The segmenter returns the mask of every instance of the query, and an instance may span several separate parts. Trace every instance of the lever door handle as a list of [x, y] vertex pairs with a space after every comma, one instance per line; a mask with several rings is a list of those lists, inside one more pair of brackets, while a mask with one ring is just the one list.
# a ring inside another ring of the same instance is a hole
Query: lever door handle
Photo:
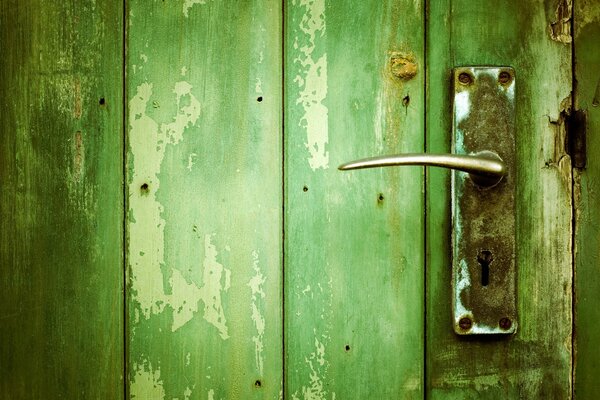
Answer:
[[402, 154], [362, 159], [340, 165], [339, 170], [347, 170], [378, 167], [411, 165], [443, 167], [453, 169], [449, 199], [451, 200], [452, 225], [452, 266], [451, 293], [453, 329], [458, 335], [494, 335], [515, 333], [518, 325], [517, 316], [517, 293], [516, 218], [517, 190], [515, 95], [516, 72], [510, 67], [467, 66], [454, 68], [453, 75], [452, 154]]
[[348, 170], [369, 168], [391, 166], [408, 166], [413, 165], [442, 167], [462, 171], [468, 173], [472, 181], [477, 185], [483, 187], [490, 187], [499, 183], [506, 174], [507, 170], [506, 166], [502, 160], [496, 153], [489, 151], [482, 151], [477, 153], [468, 155], [452, 154], [440, 154], [414, 153], [368, 158], [357, 160], [340, 165], [337, 169], [344, 170]]

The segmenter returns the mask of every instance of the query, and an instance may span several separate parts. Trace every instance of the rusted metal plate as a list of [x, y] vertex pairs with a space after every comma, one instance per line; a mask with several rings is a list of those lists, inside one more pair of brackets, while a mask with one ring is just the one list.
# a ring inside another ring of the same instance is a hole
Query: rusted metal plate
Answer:
[[490, 188], [481, 188], [474, 184], [465, 173], [456, 171], [452, 175], [453, 255], [453, 315], [455, 332], [461, 335], [484, 334], [513, 334], [517, 328], [516, 297], [515, 217], [515, 186], [516, 182], [514, 104], [515, 77], [514, 70], [508, 67], [461, 67], [454, 70], [454, 89], [453, 152], [457, 154], [470, 154], [488, 150], [498, 154], [507, 165], [507, 175], [496, 185]]

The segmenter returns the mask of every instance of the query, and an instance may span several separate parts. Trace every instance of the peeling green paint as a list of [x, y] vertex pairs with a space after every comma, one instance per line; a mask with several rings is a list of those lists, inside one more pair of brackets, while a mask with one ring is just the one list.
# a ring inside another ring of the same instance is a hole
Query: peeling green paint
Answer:
[[304, 37], [295, 37], [294, 48], [298, 50], [298, 57], [293, 61], [299, 65], [299, 73], [294, 80], [301, 89], [296, 100], [296, 104], [301, 104], [304, 110], [304, 115], [300, 121], [300, 126], [306, 130], [307, 140], [305, 145], [309, 153], [308, 163], [314, 171], [321, 168], [327, 169], [329, 165], [329, 152], [327, 148], [328, 138], [328, 108], [324, 105], [327, 95], [328, 88], [327, 79], [327, 54], [322, 50], [322, 46], [326, 39], [325, 6], [325, 0], [301, 0], [298, 5], [304, 8], [304, 13], [299, 26]]

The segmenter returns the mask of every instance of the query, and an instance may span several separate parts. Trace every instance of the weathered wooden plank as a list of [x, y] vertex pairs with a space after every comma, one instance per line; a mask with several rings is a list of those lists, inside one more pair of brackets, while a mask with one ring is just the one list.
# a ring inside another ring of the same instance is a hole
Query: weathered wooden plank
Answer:
[[463, 65], [510, 65], [516, 71], [517, 198], [518, 332], [513, 336], [482, 339], [478, 337], [462, 338], [453, 333], [450, 303], [450, 196], [448, 172], [430, 169], [427, 180], [427, 372], [428, 397], [446, 399], [474, 399], [523, 398], [566, 399], [571, 397], [572, 258], [571, 245], [571, 165], [564, 147], [564, 125], [560, 114], [570, 105], [571, 77], [571, 58], [568, 12], [563, 1], [519, 1], [505, 0], [475, 5], [470, 1], [430, 1], [428, 8], [428, 54], [427, 146], [429, 152], [446, 152], [450, 151], [451, 117], [451, 68]]
[[285, 1], [285, 315], [286, 399], [420, 398], [423, 392], [423, 171], [418, 167], [342, 172], [335, 169], [338, 165], [356, 158], [400, 152], [423, 152], [424, 61], [423, 54], [423, 4], [419, 1], [390, 1], [343, 2], [315, 1]]
[[117, 399], [123, 397], [123, 284], [122, 123], [122, 6], [116, 3], [81, 0], [62, 2], [6, 0], [0, 3], [0, 222], [0, 371], [0, 399]]
[[600, 310], [598, 303], [600, 288], [600, 196], [598, 189], [600, 181], [600, 5], [597, 1], [579, 0], [574, 3], [574, 16], [575, 88], [574, 105], [576, 109], [585, 111], [587, 115], [587, 164], [585, 170], [574, 170], [575, 186], [576, 233], [575, 252], [575, 292], [576, 296], [575, 311], [575, 333], [576, 337], [574, 382], [575, 388], [575, 397], [579, 399], [589, 399], [597, 397], [600, 392], [600, 381], [598, 377], [598, 366], [600, 362]]
[[281, 5], [269, 1], [219, 2], [192, 0], [181, 2], [131, 0], [128, 4], [127, 64], [128, 136], [128, 234], [129, 294], [128, 298], [129, 324], [128, 375], [130, 399], [236, 399], [277, 398], [281, 390], [282, 373], [281, 248], [281, 162]]

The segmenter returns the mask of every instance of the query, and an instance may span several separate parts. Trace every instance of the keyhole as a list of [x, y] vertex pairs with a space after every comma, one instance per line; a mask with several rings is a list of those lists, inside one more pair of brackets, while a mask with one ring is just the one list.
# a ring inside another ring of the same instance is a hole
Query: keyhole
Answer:
[[486, 287], [489, 283], [490, 265], [493, 260], [493, 256], [491, 251], [487, 250], [481, 250], [477, 256], [477, 260], [481, 267], [481, 285]]

